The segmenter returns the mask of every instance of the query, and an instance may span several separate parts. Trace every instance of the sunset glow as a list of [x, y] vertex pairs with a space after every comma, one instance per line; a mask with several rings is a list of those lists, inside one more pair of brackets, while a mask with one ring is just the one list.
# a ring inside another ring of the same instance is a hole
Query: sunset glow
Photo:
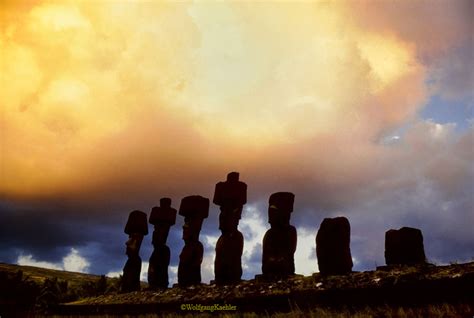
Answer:
[[[304, 244], [298, 247], [296, 268], [308, 275], [315, 262], [311, 243], [323, 217], [346, 215], [353, 226], [354, 257], [362, 270], [383, 258], [383, 232], [391, 227], [417, 226], [427, 233], [427, 254], [443, 262], [456, 253], [464, 260], [473, 249], [474, 238], [468, 224], [473, 224], [474, 150], [473, 1], [263, 1], [188, 2], [142, 1], [5, 1], [0, 2], [0, 224], [4, 225], [0, 260], [31, 262], [65, 268], [61, 260], [70, 255], [92, 271], [120, 272], [123, 224], [129, 212], [138, 208], [147, 213], [164, 196], [170, 197], [177, 208], [182, 197], [194, 194], [212, 198], [215, 183], [223, 180], [229, 171], [237, 171], [248, 186], [248, 202], [240, 223], [247, 228], [245, 274], [249, 277], [259, 271], [260, 235], [267, 222], [268, 195], [276, 191], [295, 192], [294, 224]], [[218, 238], [217, 206], [213, 206], [203, 229], [203, 241]], [[206, 249], [204, 276], [211, 279], [214, 247], [209, 243]], [[118, 236], [113, 256], [93, 261], [98, 254], [111, 250], [103, 238]], [[171, 229], [171, 244], [178, 247], [180, 226]], [[176, 270], [178, 249], [172, 251], [172, 265]]]
[[[174, 125], [210, 144], [225, 148], [237, 146], [242, 142], [251, 145], [254, 151], [281, 142], [296, 142], [323, 134], [333, 134], [342, 126], [357, 133], [375, 135], [386, 125], [396, 125], [417, 110], [419, 95], [423, 95], [423, 69], [416, 60], [411, 44], [399, 39], [365, 32], [349, 21], [339, 4], [279, 4], [251, 7], [245, 4], [229, 3], [161, 4], [155, 7], [148, 3], [82, 2], [78, 4], [45, 2], [11, 20], [2, 36], [2, 74], [6, 77], [0, 97], [5, 115], [2, 121], [6, 137], [1, 140], [3, 149], [7, 149], [3, 161], [4, 179], [0, 191], [16, 195], [34, 195], [87, 186], [87, 181], [80, 180], [86, 166], [100, 158], [92, 150], [117, 135], [128, 139], [127, 131], [146, 117], [149, 125], [161, 125], [161, 117], [175, 116]], [[408, 109], [400, 109], [389, 101], [381, 115], [402, 112], [402, 116], [394, 116], [372, 128], [360, 120], [368, 115], [367, 105], [375, 98], [385, 98], [386, 90], [407, 82], [419, 91], [408, 103]], [[126, 148], [118, 156], [127, 163]], [[147, 147], [150, 141], [144, 140], [140, 147]]]

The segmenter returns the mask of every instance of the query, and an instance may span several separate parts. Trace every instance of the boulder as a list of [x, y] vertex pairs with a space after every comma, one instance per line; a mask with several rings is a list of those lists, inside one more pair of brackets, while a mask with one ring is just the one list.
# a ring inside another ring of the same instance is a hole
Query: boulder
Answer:
[[353, 265], [350, 248], [350, 225], [348, 219], [344, 217], [337, 217], [335, 218], [325, 218], [322, 222], [316, 236], [316, 248], [319, 270], [322, 275], [337, 275], [351, 273]]
[[392, 229], [386, 232], [385, 237], [385, 259], [387, 265], [409, 265], [422, 264], [426, 263], [426, 258], [424, 250], [422, 231], [418, 229], [407, 227], [402, 227], [401, 229], [397, 230]]

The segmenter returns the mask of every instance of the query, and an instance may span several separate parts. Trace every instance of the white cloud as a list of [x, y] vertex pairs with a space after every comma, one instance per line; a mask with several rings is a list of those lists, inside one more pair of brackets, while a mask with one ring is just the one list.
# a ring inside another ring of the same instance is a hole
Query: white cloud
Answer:
[[294, 256], [295, 264], [295, 271], [297, 274], [310, 275], [315, 272], [319, 271], [318, 265], [316, 259], [315, 251], [316, 243], [315, 244], [316, 231], [310, 231], [306, 229], [302, 228], [297, 228], [297, 249]]
[[[261, 274], [261, 252], [262, 254], [261, 246], [265, 232], [269, 229], [265, 221], [266, 215], [259, 211], [256, 205], [248, 204], [244, 209], [243, 217], [240, 223], [239, 227], [244, 236], [244, 246], [242, 260], [243, 277], [249, 279], [253, 278], [257, 274]], [[255, 265], [255, 257], [260, 261]]]
[[169, 278], [169, 285], [170, 287], [174, 284], [178, 282], [177, 280], [177, 276], [178, 266], [169, 266], [168, 270]]
[[149, 262], [142, 262], [140, 277], [140, 280], [143, 281], [147, 282], [148, 280], [148, 274]]
[[51, 269], [59, 270], [63, 270], [62, 264], [56, 264], [48, 262], [40, 261], [36, 261], [33, 257], [32, 255], [20, 255], [18, 258], [17, 263], [18, 265], [27, 266], [32, 266]]
[[[201, 281], [204, 283], [208, 283], [214, 279], [214, 266], [215, 254], [215, 250], [213, 247], [209, 250], [205, 248], [204, 251], [203, 260], [201, 266]], [[217, 243], [219, 236], [204, 235], [201, 240], [207, 243], [202, 245], [208, 246], [215, 247]]]
[[74, 248], [71, 248], [70, 253], [66, 255], [63, 259], [61, 263], [55, 263], [40, 261], [35, 260], [31, 254], [27, 255], [19, 255], [17, 262], [18, 265], [31, 266], [60, 270], [88, 273], [87, 272], [90, 265], [89, 261], [79, 254], [79, 251]]
[[212, 280], [214, 280], [214, 275], [215, 277], [214, 270], [214, 266], [215, 252], [213, 249], [211, 253], [211, 251], [205, 252], [201, 266], [201, 281], [204, 283], [208, 283]]
[[106, 276], [109, 277], [118, 277], [122, 275], [123, 273], [120, 271], [111, 271], [107, 273]]
[[63, 259], [63, 266], [64, 270], [68, 271], [79, 272], [87, 272], [88, 269], [90, 265], [89, 261], [87, 261], [84, 257], [80, 256], [78, 251], [76, 249], [72, 248], [71, 247], [71, 252], [66, 256]]

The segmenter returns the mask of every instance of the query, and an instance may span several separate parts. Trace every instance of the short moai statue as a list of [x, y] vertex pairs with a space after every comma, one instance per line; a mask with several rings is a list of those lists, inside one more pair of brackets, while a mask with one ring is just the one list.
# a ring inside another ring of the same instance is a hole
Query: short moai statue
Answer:
[[166, 289], [169, 283], [168, 278], [168, 268], [170, 261], [170, 250], [166, 243], [170, 227], [175, 224], [177, 211], [171, 207], [171, 198], [161, 198], [159, 207], [153, 207], [149, 219], [149, 223], [154, 225], [154, 228], [152, 242], [154, 249], [149, 261], [148, 276], [148, 282], [151, 289]]
[[325, 218], [322, 222], [316, 236], [316, 250], [319, 269], [320, 273], [324, 275], [343, 275], [351, 272], [353, 265], [350, 248], [350, 225], [348, 219], [344, 217], [337, 217], [335, 218]]
[[247, 201], [247, 185], [239, 180], [239, 172], [232, 172], [227, 175], [227, 180], [216, 184], [213, 203], [220, 206], [219, 227], [222, 233], [217, 242], [216, 247], [216, 256], [214, 265], [215, 275], [215, 283], [221, 285], [238, 283], [241, 280], [242, 272], [241, 258], [243, 250], [244, 241], [242, 233], [238, 229], [238, 224], [241, 217], [243, 206]]
[[183, 235], [182, 237], [185, 243], [183, 248], [179, 257], [178, 276], [178, 286], [183, 287], [199, 284], [201, 283], [201, 265], [203, 257], [203, 245], [199, 240], [199, 236], [204, 218], [208, 218], [209, 210], [209, 199], [197, 195], [192, 196], [188, 196], [182, 199], [179, 211], [179, 215], [184, 216]]
[[129, 217], [124, 232], [130, 236], [126, 244], [126, 252], [128, 259], [123, 269], [122, 283], [121, 292], [127, 292], [136, 291], [140, 290], [140, 276], [142, 261], [139, 255], [141, 244], [144, 236], [148, 234], [147, 214], [141, 211], [135, 210], [129, 214]]
[[297, 244], [297, 235], [296, 228], [290, 224], [290, 217], [293, 210], [294, 198], [294, 194], [289, 192], [278, 192], [272, 194], [269, 199], [268, 219], [271, 227], [266, 233], [263, 239], [262, 270], [263, 276], [267, 278], [279, 278], [295, 274], [294, 255]]
[[407, 227], [403, 227], [398, 230], [391, 229], [385, 233], [385, 259], [387, 265], [407, 265], [426, 264], [426, 259], [424, 249], [422, 232], [419, 229]]

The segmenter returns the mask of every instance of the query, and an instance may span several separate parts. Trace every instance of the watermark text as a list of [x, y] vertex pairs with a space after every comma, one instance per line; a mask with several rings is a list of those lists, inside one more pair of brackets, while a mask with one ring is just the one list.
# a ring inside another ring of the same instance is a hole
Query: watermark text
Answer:
[[237, 306], [229, 304], [213, 304], [211, 305], [195, 304], [184, 303], [180, 305], [180, 309], [183, 311], [197, 311], [201, 312], [208, 311], [206, 312], [223, 311], [235, 311], [237, 310]]

